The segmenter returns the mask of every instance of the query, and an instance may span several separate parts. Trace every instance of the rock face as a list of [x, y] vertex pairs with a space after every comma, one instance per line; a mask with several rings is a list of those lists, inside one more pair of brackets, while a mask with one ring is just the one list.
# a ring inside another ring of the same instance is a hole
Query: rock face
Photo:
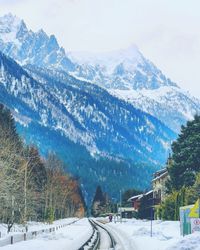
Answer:
[[74, 64], [66, 57], [64, 49], [58, 45], [58, 43], [54, 35], [48, 36], [42, 29], [35, 33], [32, 31], [27, 29], [25, 22], [12, 14], [8, 14], [0, 18], [0, 50], [8, 56], [12, 58], [21, 64], [34, 64], [38, 66], [45, 67], [47, 66], [59, 68], [64, 68], [69, 71], [74, 69]]

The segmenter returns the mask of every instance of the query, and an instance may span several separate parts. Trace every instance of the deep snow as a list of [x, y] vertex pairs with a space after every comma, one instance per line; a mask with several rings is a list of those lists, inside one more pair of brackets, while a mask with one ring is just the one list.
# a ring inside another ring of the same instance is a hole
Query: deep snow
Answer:
[[106, 224], [119, 232], [125, 233], [130, 241], [133, 242], [136, 247], [136, 250], [146, 250], [144, 249], [153, 250], [200, 250], [200, 233], [197, 233], [183, 237], [180, 234], [180, 223], [177, 221], [153, 221], [153, 231], [152, 238], [150, 234], [151, 230], [151, 225], [150, 221], [145, 221], [132, 219], [130, 220], [126, 220], [121, 223], [119, 222]]
[[[35, 239], [26, 241], [19, 242], [12, 245], [8, 245], [1, 248], [3, 250], [13, 249], [14, 250], [57, 250], [55, 249], [64, 250], [76, 250], [90, 237], [92, 233], [92, 229], [87, 219], [85, 218], [84, 218], [75, 223], [60, 229], [57, 231], [50, 233], [45, 233], [38, 235]], [[70, 219], [60, 220], [54, 223], [54, 225], [62, 225], [63, 223], [67, 223], [72, 221], [71, 217]], [[40, 222], [38, 225], [34, 223], [31, 224], [34, 224], [31, 229], [38, 230], [45, 227]]]

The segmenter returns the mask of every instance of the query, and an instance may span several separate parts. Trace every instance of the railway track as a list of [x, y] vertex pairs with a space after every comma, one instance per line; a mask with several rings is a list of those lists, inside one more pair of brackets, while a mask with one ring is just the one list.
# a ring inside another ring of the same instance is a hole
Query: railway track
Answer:
[[81, 250], [115, 250], [116, 241], [112, 235], [106, 228], [95, 221], [91, 219], [89, 219], [89, 221], [93, 229], [93, 231], [91, 237], [78, 249]]

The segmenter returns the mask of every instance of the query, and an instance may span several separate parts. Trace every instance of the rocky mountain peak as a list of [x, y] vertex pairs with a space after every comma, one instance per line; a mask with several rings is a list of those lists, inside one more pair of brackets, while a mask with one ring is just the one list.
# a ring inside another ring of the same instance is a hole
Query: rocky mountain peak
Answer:
[[38, 30], [40, 31], [35, 32], [28, 30], [24, 21], [17, 17], [11, 14], [8, 14], [0, 18], [0, 50], [8, 56], [12, 58], [18, 62], [23, 65], [28, 64], [38, 65], [42, 67], [47, 67], [51, 68], [53, 67], [67, 71], [71, 70], [75, 67], [73, 63], [67, 57], [64, 48], [60, 47], [55, 36], [53, 35], [47, 35], [43, 29]]

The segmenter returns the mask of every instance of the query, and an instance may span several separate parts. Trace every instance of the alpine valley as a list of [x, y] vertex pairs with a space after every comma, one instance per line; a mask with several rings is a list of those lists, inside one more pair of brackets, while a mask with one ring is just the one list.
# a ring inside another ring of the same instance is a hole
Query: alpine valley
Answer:
[[63, 160], [72, 174], [79, 177], [86, 195], [90, 198], [98, 184], [102, 185], [113, 197], [117, 197], [117, 190], [130, 187], [145, 188], [151, 177], [152, 172], [159, 168], [166, 161], [171, 143], [176, 137], [181, 125], [200, 111], [200, 102], [181, 89], [169, 79], [165, 77], [159, 69], [143, 56], [136, 46], [132, 46], [128, 49], [95, 55], [88, 53], [79, 53], [65, 52], [64, 48], [60, 47], [54, 35], [49, 36], [42, 30], [35, 32], [28, 29], [24, 21], [11, 14], [0, 17], [0, 102], [10, 108], [17, 123], [17, 129], [27, 142], [36, 144], [44, 156], [50, 151], [56, 152]]

